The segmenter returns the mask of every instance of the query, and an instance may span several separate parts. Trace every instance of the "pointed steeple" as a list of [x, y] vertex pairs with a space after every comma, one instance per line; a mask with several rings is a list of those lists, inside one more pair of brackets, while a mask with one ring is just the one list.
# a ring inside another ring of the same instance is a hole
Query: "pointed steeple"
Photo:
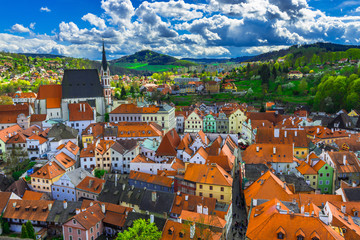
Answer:
[[103, 71], [107, 71], [107, 66], [108, 68], [106, 57], [104, 44], [104, 40], [103, 42], [103, 46], [102, 57], [102, 63]]

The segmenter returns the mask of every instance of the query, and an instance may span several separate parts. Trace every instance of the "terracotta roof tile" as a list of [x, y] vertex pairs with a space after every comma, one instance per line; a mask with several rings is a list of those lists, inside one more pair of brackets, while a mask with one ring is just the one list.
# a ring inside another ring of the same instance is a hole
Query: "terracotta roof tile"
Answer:
[[199, 183], [208, 184], [213, 184], [225, 186], [232, 186], [233, 179], [232, 178], [228, 173], [217, 164], [207, 165], [198, 164], [194, 164], [190, 163], [187, 167], [185, 173], [184, 179], [188, 181]]
[[65, 171], [55, 162], [49, 162], [46, 164], [41, 168], [32, 174], [31, 177], [47, 179], [52, 179], [56, 177], [65, 173]]
[[24, 114], [26, 117], [29, 116], [30, 112], [29, 105], [26, 103], [22, 104], [6, 105], [0, 105], [0, 124], [2, 124], [17, 123], [17, 119], [20, 114]]
[[35, 140], [39, 141], [40, 144], [44, 144], [43, 143], [47, 142], [47, 139], [42, 137], [35, 134], [31, 136], [27, 139], [31, 140]]
[[62, 152], [58, 154], [55, 157], [55, 159], [58, 161], [56, 162], [64, 168], [62, 169], [67, 169], [75, 165], [76, 164], [76, 160], [73, 159], [64, 153]]
[[227, 222], [223, 219], [215, 215], [208, 215], [200, 213], [188, 211], [186, 210], [182, 210], [180, 215], [179, 218], [180, 219], [197, 223], [200, 223], [207, 226], [219, 228], [223, 229], [225, 227], [226, 223]]
[[11, 126], [7, 128], [0, 130], [0, 139], [4, 142], [6, 143], [11, 137], [12, 136], [16, 135], [17, 133], [17, 132], [21, 131], [21, 127], [18, 125], [14, 125], [12, 126]]
[[54, 202], [55, 201], [41, 200], [18, 200], [12, 199], [8, 201], [8, 206], [5, 211], [3, 215], [4, 218], [15, 219], [28, 220], [33, 221], [46, 222], [46, 220], [50, 212], [49, 207], [51, 208]]
[[134, 171], [130, 171], [130, 175], [129, 173], [128, 179], [132, 179], [132, 180], [144, 182], [152, 184], [159, 185], [171, 188], [173, 184], [173, 179], [166, 177], [140, 172]]
[[313, 170], [315, 169], [313, 168], [307, 163], [303, 161], [302, 161], [300, 165], [297, 167], [295, 168], [303, 175], [317, 175], [317, 171]]
[[90, 103], [84, 102], [86, 103], [76, 103], [68, 104], [69, 114], [69, 121], [77, 121], [94, 120], [94, 114], [93, 110], [89, 104]]
[[119, 113], [124, 114], [143, 113], [149, 113], [147, 114], [156, 113], [159, 111], [159, 108], [155, 106], [143, 107], [137, 107], [137, 105], [130, 103], [132, 104], [122, 104], [113, 110], [110, 114], [115, 114]]
[[102, 190], [105, 183], [105, 180], [93, 177], [86, 176], [76, 187], [78, 189], [83, 190], [97, 194], [99, 194]]
[[101, 206], [97, 203], [94, 204], [94, 205], [87, 208], [86, 209], [85, 211], [82, 211], [71, 218], [68, 220], [70, 221], [74, 219], [75, 220], [80, 224], [87, 230], [96, 225], [96, 223], [97, 223], [105, 218], [105, 216], [103, 212], [102, 211]]
[[41, 200], [41, 199], [44, 195], [46, 193], [37, 192], [29, 190], [26, 190], [22, 198], [22, 200]]
[[156, 156], [176, 156], [177, 154], [176, 148], [180, 143], [180, 138], [177, 133], [175, 129], [171, 129], [170, 131], [166, 133], [161, 142], [156, 152]]
[[30, 118], [30, 122], [38, 122], [45, 121], [47, 116], [47, 114], [32, 114]]
[[172, 208], [171, 213], [180, 215], [182, 210], [188, 210], [186, 211], [196, 212], [197, 210], [197, 205], [200, 204], [207, 207], [208, 209], [208, 213], [210, 214], [215, 210], [215, 206], [217, 201], [215, 198], [203, 197], [193, 195], [181, 194], [177, 194], [174, 200]]
[[243, 161], [247, 164], [258, 164], [277, 163], [275, 162], [284, 163], [293, 163], [293, 146], [290, 144], [274, 144], [268, 143], [270, 144], [252, 144], [242, 153], [242, 157]]

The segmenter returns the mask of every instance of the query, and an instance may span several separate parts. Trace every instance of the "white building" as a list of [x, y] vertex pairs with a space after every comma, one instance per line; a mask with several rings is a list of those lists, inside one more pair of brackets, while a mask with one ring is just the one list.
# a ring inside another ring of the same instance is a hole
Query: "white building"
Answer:
[[130, 162], [139, 154], [140, 150], [139, 143], [135, 140], [117, 140], [111, 147], [111, 156], [112, 160], [111, 162], [113, 171], [126, 174], [131, 172], [130, 171]]

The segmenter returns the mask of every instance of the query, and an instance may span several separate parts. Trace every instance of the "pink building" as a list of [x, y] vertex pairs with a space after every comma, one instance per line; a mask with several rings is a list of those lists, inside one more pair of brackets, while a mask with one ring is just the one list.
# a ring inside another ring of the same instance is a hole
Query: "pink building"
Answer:
[[94, 240], [100, 236], [103, 232], [104, 227], [103, 226], [103, 220], [105, 217], [104, 213], [105, 211], [105, 204], [101, 205], [96, 203], [87, 208], [81, 209], [76, 209], [76, 215], [71, 218], [63, 224], [63, 234], [64, 240]]

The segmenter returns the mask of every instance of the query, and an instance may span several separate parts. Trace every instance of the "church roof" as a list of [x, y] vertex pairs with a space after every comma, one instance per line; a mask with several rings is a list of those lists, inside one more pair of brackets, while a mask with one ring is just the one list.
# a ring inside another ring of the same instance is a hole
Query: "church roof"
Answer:
[[79, 69], [81, 70], [73, 69], [68, 69], [64, 71], [64, 75], [62, 83], [62, 99], [71, 98], [85, 98], [100, 97], [104, 97], [103, 88], [100, 83], [100, 81], [97, 69]]
[[104, 43], [103, 41], [103, 45], [102, 58], [102, 63], [103, 71], [106, 71], [108, 66], [107, 63], [105, 51]]

